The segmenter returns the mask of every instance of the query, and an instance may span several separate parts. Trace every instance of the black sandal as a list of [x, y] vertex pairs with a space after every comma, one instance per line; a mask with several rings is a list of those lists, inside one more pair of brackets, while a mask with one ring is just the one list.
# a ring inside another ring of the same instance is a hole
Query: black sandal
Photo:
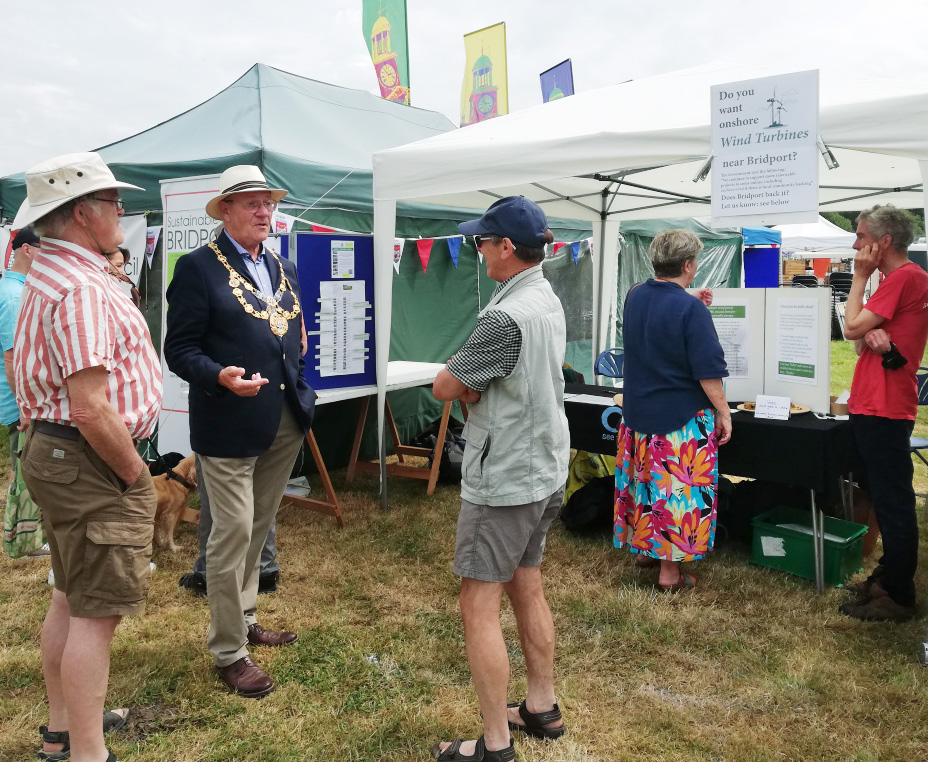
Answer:
[[[40, 750], [37, 754], [37, 759], [49, 762], [62, 762], [70, 758], [69, 731], [49, 731], [47, 726], [40, 726], [39, 730], [43, 743], [50, 744], [63, 744], [63, 750], [56, 752], [47, 752]], [[110, 710], [105, 710], [103, 714], [103, 732], [105, 733], [117, 731], [124, 727], [128, 721], [131, 712], [128, 708], [124, 716]], [[115, 756], [112, 761], [115, 762]]]
[[465, 741], [459, 738], [454, 740], [444, 751], [440, 751], [440, 743], [433, 746], [431, 750], [431, 756], [439, 762], [515, 762], [515, 752], [512, 738], [510, 738], [509, 746], [501, 750], [491, 751], [486, 749], [483, 735], [481, 735], [476, 744], [474, 755], [464, 755], [460, 753], [460, 747]]
[[52, 744], [63, 744], [63, 750], [56, 752], [47, 752], [40, 750], [37, 754], [38, 760], [45, 760], [49, 762], [61, 762], [70, 758], [69, 731], [49, 731], [47, 726], [40, 726], [39, 730], [43, 743]]
[[520, 703], [515, 702], [507, 704], [507, 708], [518, 708], [519, 714], [525, 725], [519, 724], [509, 721], [508, 726], [511, 731], [518, 731], [535, 738], [550, 740], [558, 739], [565, 734], [567, 729], [565, 725], [554, 728], [546, 728], [545, 726], [563, 719], [558, 704], [554, 704], [553, 709], [546, 712], [534, 713], [528, 711], [524, 700]]

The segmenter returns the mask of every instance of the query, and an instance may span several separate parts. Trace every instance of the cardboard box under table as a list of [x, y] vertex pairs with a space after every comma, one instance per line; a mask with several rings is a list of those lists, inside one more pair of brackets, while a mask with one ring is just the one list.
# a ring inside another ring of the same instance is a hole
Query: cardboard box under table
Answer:
[[[816, 571], [812, 529], [810, 512], [781, 506], [752, 519], [754, 529], [751, 556], [751, 563], [792, 574], [810, 580], [816, 579]], [[841, 586], [861, 568], [863, 539], [868, 527], [826, 515], [824, 519], [823, 558], [824, 583], [831, 586]]]

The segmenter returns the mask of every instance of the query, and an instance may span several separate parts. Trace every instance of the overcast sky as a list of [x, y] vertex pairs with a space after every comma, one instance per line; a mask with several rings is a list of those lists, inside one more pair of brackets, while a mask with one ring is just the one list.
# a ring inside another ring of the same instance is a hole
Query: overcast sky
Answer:
[[[226, 87], [257, 62], [337, 85], [379, 92], [361, 29], [361, 0], [310, 0], [269, 2], [166, 0], [153, 2], [0, 2], [0, 18], [6, 31], [0, 57], [0, 176], [18, 172], [56, 154], [89, 150], [129, 136], [192, 108]], [[509, 59], [510, 111], [517, 111], [541, 103], [538, 73], [567, 58], [572, 58], [576, 91], [585, 91], [636, 78], [714, 61], [775, 66], [785, 71], [832, 67], [860, 75], [928, 79], [928, 3], [920, 0], [579, 0], [407, 0], [412, 104], [441, 112], [457, 125], [464, 63], [463, 34], [505, 20]]]

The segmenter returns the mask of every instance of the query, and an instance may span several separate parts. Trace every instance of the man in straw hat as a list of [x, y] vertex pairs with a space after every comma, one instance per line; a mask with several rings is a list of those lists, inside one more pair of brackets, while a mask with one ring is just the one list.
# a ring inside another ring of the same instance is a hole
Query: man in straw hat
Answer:
[[105, 253], [123, 243], [121, 189], [142, 189], [116, 180], [97, 153], [78, 153], [55, 158], [29, 169], [25, 175], [27, 198], [13, 222], [16, 228], [32, 223], [41, 237], [41, 250], [36, 254], [24, 287], [16, 331], [14, 369], [16, 392], [24, 423], [29, 424], [22, 451], [22, 466], [28, 491], [43, 511], [55, 580], [51, 603], [42, 630], [42, 657], [51, 721], [40, 729], [45, 745], [39, 758], [116, 762], [105, 746], [103, 732], [124, 725], [128, 712], [103, 712], [109, 669], [109, 645], [122, 615], [143, 613], [148, 589], [156, 499], [150, 475], [133, 442], [152, 434], [161, 402], [161, 371], [144, 318], [108, 274]]
[[220, 192], [207, 203], [206, 212], [225, 227], [215, 240], [178, 259], [167, 293], [168, 309], [164, 352], [169, 368], [190, 384], [189, 399], [191, 447], [199, 456], [213, 521], [207, 545], [206, 574], [211, 620], [207, 643], [221, 679], [231, 690], [251, 699], [267, 695], [275, 688], [272, 679], [249, 658], [249, 645], [281, 646], [297, 641], [296, 633], [265, 630], [256, 620], [260, 554], [299, 450], [312, 421], [316, 395], [302, 376], [302, 319], [297, 268], [265, 246], [274, 210], [287, 191], [270, 187], [257, 166], [235, 166], [223, 171], [219, 181]]

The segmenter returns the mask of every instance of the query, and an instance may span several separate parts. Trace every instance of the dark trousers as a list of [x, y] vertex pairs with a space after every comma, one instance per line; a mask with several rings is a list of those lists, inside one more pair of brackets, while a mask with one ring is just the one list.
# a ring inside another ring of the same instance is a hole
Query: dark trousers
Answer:
[[879, 561], [885, 572], [879, 579], [879, 584], [896, 603], [905, 606], [915, 605], [914, 577], [918, 561], [918, 530], [913, 483], [914, 471], [909, 441], [914, 425], [913, 421], [862, 415], [850, 415], [859, 462], [857, 470], [863, 477], [861, 486], [866, 490], [873, 505], [882, 538], [884, 555]]

